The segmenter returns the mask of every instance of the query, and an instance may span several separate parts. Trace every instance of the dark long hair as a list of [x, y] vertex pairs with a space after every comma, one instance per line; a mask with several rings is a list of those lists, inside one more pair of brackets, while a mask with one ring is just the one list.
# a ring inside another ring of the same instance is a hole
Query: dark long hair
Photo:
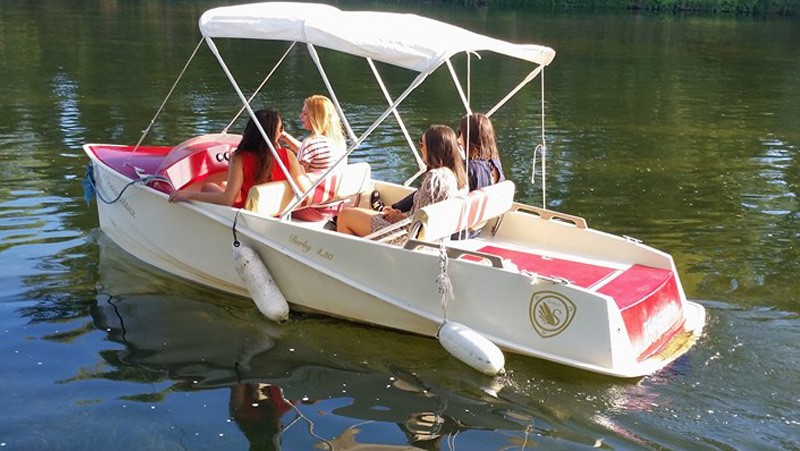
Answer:
[[[260, 169], [256, 180], [263, 183], [271, 176], [274, 158], [268, 146], [252, 118], [249, 118], [243, 132], [242, 138], [237, 148], [236, 153], [243, 152], [250, 152], [255, 154], [258, 160]], [[277, 150], [278, 145], [278, 140], [281, 134], [282, 122], [280, 114], [277, 110], [266, 109], [262, 109], [255, 112], [255, 116], [265, 132], [267, 137]]]
[[[475, 159], [486, 160], [500, 158], [497, 150], [495, 133], [490, 119], [486, 115], [479, 113], [475, 113], [463, 117], [460, 122], [460, 134], [469, 150], [468, 154], [470, 159]], [[469, 133], [466, 132], [469, 127]]]
[[431, 125], [423, 136], [425, 143], [427, 154], [427, 165], [428, 169], [432, 169], [442, 167], [446, 167], [452, 170], [455, 175], [458, 182], [458, 189], [463, 188], [467, 182], [466, 172], [464, 166], [464, 161], [460, 153], [456, 134], [449, 126], [443, 125]]

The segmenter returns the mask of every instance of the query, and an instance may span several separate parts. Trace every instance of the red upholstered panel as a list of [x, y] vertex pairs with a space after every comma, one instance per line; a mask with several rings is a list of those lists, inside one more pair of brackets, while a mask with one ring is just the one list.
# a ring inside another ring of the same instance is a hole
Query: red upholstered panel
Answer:
[[92, 145], [91, 149], [100, 160], [113, 169], [122, 174], [134, 179], [138, 178], [134, 170], [134, 166], [143, 169], [146, 173], [151, 174], [155, 172], [162, 162], [165, 155], [173, 148], [166, 146], [140, 146], [134, 154], [132, 151], [134, 146], [102, 145]]
[[625, 309], [638, 301], [651, 294], [668, 281], [672, 276], [672, 271], [639, 265], [633, 265], [623, 273], [607, 284], [599, 289], [597, 292], [608, 295], [616, 300], [620, 309]]
[[[620, 311], [633, 347], [641, 360], [656, 352], [679, 330], [681, 325], [681, 300], [678, 288], [677, 280], [672, 271], [640, 265], [633, 265], [599, 288], [597, 293], [606, 295], [614, 299]], [[566, 260], [545, 258], [537, 254], [489, 246], [485, 246], [478, 251], [509, 259], [521, 269], [545, 276], [560, 277], [569, 280], [576, 285], [587, 288], [613, 273], [615, 269]]]

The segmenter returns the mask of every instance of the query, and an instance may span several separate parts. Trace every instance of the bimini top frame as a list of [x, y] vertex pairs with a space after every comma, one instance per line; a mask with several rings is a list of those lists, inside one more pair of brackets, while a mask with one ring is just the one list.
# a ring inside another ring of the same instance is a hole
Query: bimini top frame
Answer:
[[267, 2], [215, 8], [205, 12], [199, 20], [200, 32], [206, 38], [237, 38], [302, 42], [398, 66], [418, 72], [431, 72], [455, 53], [491, 51], [540, 65], [548, 65], [555, 56], [555, 51], [547, 46], [510, 43], [478, 34], [449, 24], [411, 14], [362, 11], [342, 11], [329, 5], [285, 2]]
[[[471, 114], [469, 90], [465, 93], [450, 60], [452, 56], [462, 53], [467, 54], [469, 76], [469, 56], [485, 50], [532, 63], [535, 68], [486, 114], [491, 115], [540, 73], [554, 59], [555, 51], [549, 47], [531, 44], [515, 44], [482, 35], [445, 23], [411, 14], [364, 11], [343, 11], [329, 5], [306, 3], [280, 2], [265, 2], [215, 8], [204, 12], [199, 21], [200, 30], [206, 43], [219, 62], [251, 117], [256, 117], [249, 103], [255, 95], [245, 96], [225, 64], [212, 38], [227, 38], [271, 40], [306, 44], [352, 141], [347, 152], [321, 179], [342, 161], [391, 114], [395, 116], [417, 160], [420, 170], [408, 183], [425, 170], [421, 158], [397, 111], [397, 107], [432, 73], [443, 65], [447, 65], [465, 108], [466, 114]], [[315, 46], [326, 48], [365, 58], [373, 72], [389, 106], [364, 133], [358, 136], [352, 130], [321, 64]], [[374, 60], [418, 72], [417, 76], [399, 97], [392, 100], [374, 64]], [[301, 194], [289, 177], [296, 199], [287, 211], [299, 203], [313, 188]], [[542, 111], [542, 147], [544, 147], [544, 115]], [[280, 159], [276, 158], [283, 171], [289, 174]], [[544, 90], [542, 86], [542, 105], [544, 105]]]

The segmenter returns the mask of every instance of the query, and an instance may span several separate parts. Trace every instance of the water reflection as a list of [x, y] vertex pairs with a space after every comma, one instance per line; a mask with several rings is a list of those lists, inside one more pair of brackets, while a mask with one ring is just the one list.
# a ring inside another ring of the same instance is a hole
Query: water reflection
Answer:
[[[100, 352], [104, 360], [112, 369], [97, 373], [94, 377], [143, 383], [144, 393], [124, 395], [125, 400], [169, 403], [171, 393], [227, 390], [229, 415], [254, 449], [312, 449], [370, 449], [375, 446], [405, 450], [409, 444], [422, 449], [457, 449], [476, 440], [488, 440], [491, 449], [530, 447], [547, 440], [564, 440], [591, 445], [609, 434], [637, 443], [646, 439], [624, 431], [627, 426], [618, 418], [653, 409], [659, 402], [653, 388], [692, 370], [687, 361], [676, 362], [675, 372], [643, 383], [628, 383], [518, 356], [508, 356], [509, 375], [494, 379], [484, 378], [449, 357], [433, 340], [353, 325], [338, 320], [296, 315], [288, 326], [278, 326], [266, 320], [246, 301], [201, 289], [165, 275], [136, 261], [100, 234], [100, 261], [97, 303], [90, 311], [95, 326], [123, 348]], [[577, 418], [591, 418], [590, 424], [576, 429], [573, 423]], [[164, 387], [154, 393], [152, 383]]]
[[[192, 293], [193, 287], [173, 280], [168, 291], [161, 285], [162, 275], [130, 258], [106, 238], [100, 236], [99, 296], [91, 314], [96, 327], [106, 332], [110, 340], [124, 345], [120, 351], [103, 351], [103, 359], [115, 369], [101, 373], [97, 377], [152, 383], [166, 379], [173, 381], [171, 386], [154, 395], [151, 391], [125, 397], [130, 400], [161, 401], [172, 391], [213, 390], [223, 388], [230, 390], [230, 415], [254, 446], [268, 448], [282, 441], [317, 440], [337, 449], [351, 449], [356, 444], [397, 442], [399, 450], [409, 443], [439, 450], [439, 443], [465, 430], [496, 430], [519, 431], [522, 426], [497, 414], [489, 396], [464, 397], [427, 384], [418, 377], [394, 366], [398, 359], [378, 353], [369, 345], [357, 339], [329, 351], [331, 338], [348, 341], [348, 326], [335, 321], [316, 318], [302, 318], [286, 327], [280, 327], [262, 318], [255, 309], [242, 301], [203, 291]], [[332, 424], [329, 418], [314, 428], [314, 421], [327, 414], [341, 418]], [[347, 351], [347, 346], [361, 347], [361, 352]], [[191, 294], [212, 295], [200, 300]], [[391, 346], [383, 351], [396, 352]]]

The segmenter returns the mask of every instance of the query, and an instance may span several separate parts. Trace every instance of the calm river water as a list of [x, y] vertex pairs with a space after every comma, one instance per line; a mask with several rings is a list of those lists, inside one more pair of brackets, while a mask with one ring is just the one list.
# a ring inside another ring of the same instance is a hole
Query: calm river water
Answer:
[[[708, 308], [707, 333], [687, 356], [655, 375], [632, 381], [606, 378], [528, 358], [508, 355], [508, 375], [491, 381], [454, 360], [433, 340], [317, 317], [296, 315], [287, 327], [273, 326], [250, 303], [167, 276], [123, 253], [100, 233], [95, 204], [85, 204], [81, 183], [87, 162], [80, 146], [86, 142], [136, 143], [199, 39], [195, 21], [210, 2], [5, 0], [0, 3], [0, 344], [0, 449], [386, 449], [471, 450], [556, 449], [800, 449], [800, 245], [800, 24], [797, 20], [463, 9], [389, 3], [385, 8], [421, 13], [513, 41], [543, 43], [556, 49], [557, 57], [547, 72], [548, 207], [585, 217], [593, 228], [633, 236], [674, 255], [688, 296]], [[205, 50], [151, 132], [149, 143], [172, 143], [223, 126], [237, 100]], [[504, 162], [525, 201], [540, 205], [540, 188], [528, 188], [532, 129], [538, 105], [535, 93], [495, 115]], [[276, 89], [265, 94], [289, 119], [297, 118], [302, 97], [323, 89], [317, 78], [293, 76], [314, 69], [300, 50], [289, 59], [291, 71], [276, 73]], [[380, 131], [353, 159], [368, 159], [377, 175], [400, 182], [413, 172], [412, 161], [399, 150], [403, 142]], [[452, 95], [437, 88], [450, 77], [445, 73], [404, 107], [414, 135], [430, 122], [453, 122], [444, 112]], [[339, 97], [356, 113], [354, 126], [382, 103], [379, 92], [362, 93], [362, 84], [345, 81], [356, 68], [331, 56], [330, 76], [345, 83]], [[254, 88], [283, 48], [255, 60], [232, 54], [234, 72]], [[474, 96], [496, 97], [495, 81], [517, 76], [496, 65], [490, 73], [476, 73]], [[389, 79], [406, 76], [387, 69]]]

